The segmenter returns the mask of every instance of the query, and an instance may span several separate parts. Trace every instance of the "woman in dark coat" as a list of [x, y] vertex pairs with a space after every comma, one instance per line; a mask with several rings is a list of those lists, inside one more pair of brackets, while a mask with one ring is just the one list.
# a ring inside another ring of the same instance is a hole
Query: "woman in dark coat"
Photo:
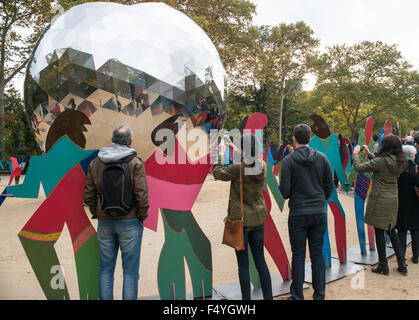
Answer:
[[403, 256], [405, 256], [407, 239], [407, 230], [410, 231], [412, 239], [412, 262], [416, 264], [418, 263], [419, 249], [419, 203], [414, 188], [415, 184], [419, 187], [419, 175], [417, 175], [417, 166], [414, 160], [417, 152], [414, 146], [404, 144], [403, 149], [408, 161], [408, 168], [400, 176], [398, 180], [398, 188], [399, 204], [397, 222], [396, 226], [400, 239]]
[[361, 146], [357, 146], [354, 150], [352, 157], [354, 169], [358, 172], [373, 172], [372, 181], [372, 185], [366, 209], [365, 223], [374, 227], [375, 231], [377, 251], [379, 259], [379, 263], [377, 267], [372, 269], [373, 272], [388, 275], [389, 269], [386, 254], [386, 243], [384, 233], [385, 231], [389, 236], [398, 261], [398, 271], [404, 275], [408, 273], [401, 247], [400, 240], [395, 227], [397, 221], [398, 201], [397, 180], [399, 176], [405, 169], [407, 165], [407, 161], [402, 149], [402, 144], [398, 137], [394, 135], [390, 135], [382, 138], [381, 148], [375, 157], [370, 152], [367, 146], [362, 147], [369, 160], [362, 164], [358, 154], [361, 150]]

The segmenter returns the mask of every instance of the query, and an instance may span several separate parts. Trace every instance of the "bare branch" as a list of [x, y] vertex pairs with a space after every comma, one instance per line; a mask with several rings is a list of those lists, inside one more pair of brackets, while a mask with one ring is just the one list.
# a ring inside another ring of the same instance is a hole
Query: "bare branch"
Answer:
[[27, 58], [27, 59], [23, 61], [21, 65], [14, 70], [5, 81], [4, 80], [5, 85], [13, 79], [27, 64], [29, 61], [30, 57]]

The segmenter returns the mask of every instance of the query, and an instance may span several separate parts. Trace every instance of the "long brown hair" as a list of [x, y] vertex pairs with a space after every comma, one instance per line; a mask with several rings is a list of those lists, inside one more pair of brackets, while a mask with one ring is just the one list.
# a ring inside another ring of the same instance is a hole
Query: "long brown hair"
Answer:
[[383, 137], [382, 141], [381, 142], [381, 147], [377, 154], [377, 157], [383, 157], [387, 156], [392, 155], [396, 156], [397, 160], [397, 162], [400, 168], [406, 168], [407, 164], [407, 159], [403, 152], [402, 145], [402, 144], [398, 136], [391, 134], [390, 135]]

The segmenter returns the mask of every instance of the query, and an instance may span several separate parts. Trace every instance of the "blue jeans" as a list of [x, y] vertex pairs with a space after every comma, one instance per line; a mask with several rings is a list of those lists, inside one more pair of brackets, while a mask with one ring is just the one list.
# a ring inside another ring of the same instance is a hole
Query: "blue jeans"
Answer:
[[293, 299], [300, 300], [304, 300], [303, 291], [303, 287], [305, 272], [306, 243], [308, 239], [312, 272], [312, 281], [314, 292], [313, 298], [316, 300], [323, 300], [325, 297], [325, 267], [323, 259], [323, 240], [327, 225], [327, 219], [325, 214], [290, 216], [288, 222], [289, 234], [292, 251], [292, 282], [290, 290]]
[[250, 271], [248, 250], [248, 246], [250, 246], [255, 265], [258, 272], [262, 289], [264, 300], [273, 300], [271, 277], [264, 256], [264, 224], [254, 227], [243, 227], [244, 235], [244, 242], [245, 250], [241, 251], [235, 251], [238, 263], [239, 277], [242, 296], [242, 300], [251, 300]]
[[132, 218], [123, 220], [100, 220], [98, 223], [97, 237], [100, 250], [99, 285], [99, 299], [104, 300], [113, 300], [114, 272], [119, 247], [121, 250], [123, 273], [123, 300], [136, 300], [138, 293], [139, 270], [141, 246], [143, 231], [143, 222], [136, 217]]

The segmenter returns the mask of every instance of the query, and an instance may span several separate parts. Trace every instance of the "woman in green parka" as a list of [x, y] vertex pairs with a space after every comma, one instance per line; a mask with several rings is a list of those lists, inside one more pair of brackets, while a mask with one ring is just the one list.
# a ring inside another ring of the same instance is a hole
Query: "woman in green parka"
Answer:
[[[380, 149], [375, 157], [371, 154], [367, 146], [362, 147], [358, 146], [355, 148], [352, 156], [353, 166], [357, 172], [372, 172], [372, 186], [368, 200], [365, 217], [365, 223], [375, 228], [376, 245], [379, 259], [379, 263], [377, 267], [372, 269], [373, 272], [388, 275], [389, 269], [386, 254], [386, 244], [384, 232], [386, 232], [389, 236], [398, 261], [398, 266], [397, 270], [405, 276], [407, 273], [407, 267], [402, 253], [400, 241], [395, 226], [397, 221], [398, 203], [398, 191], [397, 180], [399, 176], [405, 169], [407, 162], [406, 158], [402, 150], [402, 145], [400, 139], [394, 135], [390, 135], [383, 138]], [[362, 150], [367, 155], [369, 160], [363, 163], [361, 163], [358, 153]]]

